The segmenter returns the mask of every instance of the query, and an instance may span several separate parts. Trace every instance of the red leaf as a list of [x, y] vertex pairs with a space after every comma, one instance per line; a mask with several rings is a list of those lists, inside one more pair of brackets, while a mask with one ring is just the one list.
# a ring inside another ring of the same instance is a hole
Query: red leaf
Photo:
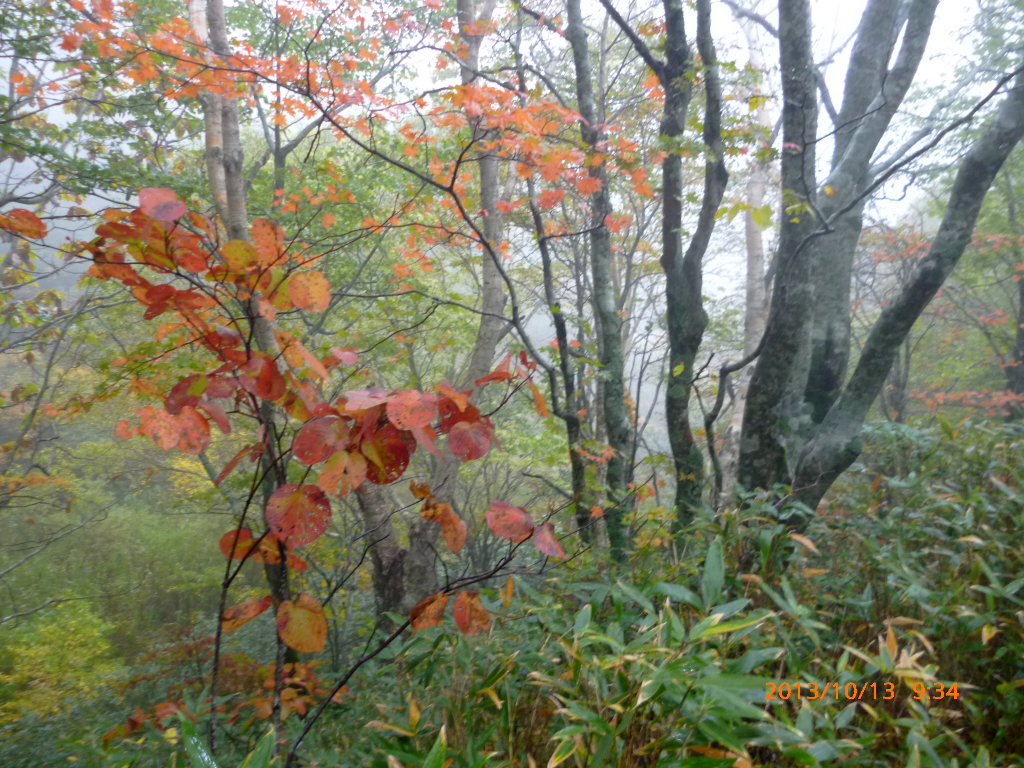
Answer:
[[323, 650], [326, 640], [327, 624], [324, 612], [318, 601], [307, 593], [300, 593], [295, 601], [283, 601], [278, 608], [277, 617], [277, 625], [279, 636], [290, 648], [303, 653], [313, 653]]
[[565, 559], [566, 555], [560, 543], [556, 537], [553, 524], [547, 523], [536, 527], [533, 538], [535, 544], [540, 551], [549, 556]]
[[368, 410], [376, 406], [386, 404], [391, 396], [387, 391], [379, 388], [371, 388], [366, 390], [352, 391], [346, 391], [345, 396], [347, 401], [345, 406], [345, 410], [350, 412], [364, 410]]
[[453, 617], [460, 631], [466, 635], [473, 635], [487, 632], [490, 627], [490, 615], [480, 601], [479, 594], [476, 590], [463, 590], [456, 598], [453, 610]]
[[375, 432], [368, 440], [362, 442], [361, 451], [370, 461], [367, 467], [366, 477], [371, 482], [378, 485], [386, 485], [398, 480], [404, 473], [411, 459], [409, 446], [401, 433], [390, 424], [386, 424]]
[[231, 434], [231, 427], [226, 413], [220, 406], [208, 399], [202, 397], [196, 407], [205, 412], [216, 424], [223, 434], [227, 435]]
[[314, 270], [292, 275], [289, 280], [287, 289], [289, 297], [296, 306], [306, 311], [318, 313], [324, 311], [329, 307], [331, 298], [331, 287], [329, 281], [321, 272]]
[[331, 519], [331, 508], [329, 500], [318, 486], [289, 483], [281, 486], [271, 495], [266, 508], [266, 521], [273, 534], [281, 541], [287, 540], [288, 544], [293, 547], [306, 545], [317, 539], [326, 531]]
[[137, 430], [126, 420], [120, 420], [115, 426], [115, 435], [122, 440], [129, 440], [137, 434]]
[[177, 218], [185, 214], [185, 207], [178, 201], [177, 194], [172, 190], [164, 188], [144, 188], [139, 191], [140, 210], [148, 216], [159, 219], [172, 220], [158, 214], [158, 210], [162, 213], [167, 212], [172, 212], [173, 204], [177, 203], [181, 208], [181, 212], [172, 218]]
[[434, 626], [442, 619], [447, 602], [447, 595], [439, 592], [428, 596], [421, 600], [411, 609], [410, 618], [411, 627], [414, 632]]
[[248, 454], [253, 445], [248, 445], [243, 448], [227, 463], [218, 476], [214, 483], [215, 486], [219, 486], [230, 474], [238, 465], [244, 457]]
[[411, 432], [416, 441], [417, 445], [423, 448], [433, 455], [439, 458], [444, 458], [434, 441], [436, 437], [436, 432], [430, 427], [419, 429], [412, 429]]
[[531, 517], [525, 509], [517, 507], [500, 500], [494, 500], [485, 514], [485, 519], [489, 528], [498, 536], [514, 543], [520, 542], [528, 538], [534, 530], [535, 524]]
[[333, 356], [339, 361], [339, 364], [353, 366], [358, 363], [358, 358], [354, 350], [355, 349], [341, 349], [332, 347], [330, 351]]
[[449, 550], [453, 553], [458, 553], [464, 548], [467, 537], [467, 524], [453, 512], [450, 507], [442, 512], [441, 519], [442, 533]]
[[439, 392], [451, 400], [456, 406], [459, 411], [465, 411], [469, 403], [467, 395], [456, 391], [445, 381], [436, 387]]
[[209, 445], [211, 440], [209, 422], [194, 408], [185, 406], [177, 417], [180, 430], [178, 448], [187, 454], [196, 455], [203, 453]]
[[366, 478], [368, 466], [366, 459], [361, 453], [343, 451], [334, 454], [328, 458], [322, 467], [317, 479], [317, 483], [325, 492], [341, 496], [347, 494], [350, 489], [358, 487]]
[[262, 356], [251, 358], [241, 369], [238, 378], [242, 387], [259, 398], [271, 401], [276, 401], [282, 398], [286, 391], [286, 381], [280, 373], [274, 359]]
[[184, 406], [197, 406], [201, 396], [206, 387], [205, 381], [201, 383], [199, 375], [192, 375], [178, 381], [169, 392], [165, 406], [167, 411], [172, 414], [177, 414]]
[[469, 422], [461, 421], [453, 425], [448, 434], [448, 445], [453, 454], [462, 461], [469, 461], [481, 458], [486, 455], [490, 447], [489, 430], [482, 421]]
[[157, 446], [166, 451], [170, 450], [178, 444], [181, 429], [177, 419], [165, 410], [155, 408], [151, 406], [146, 406], [139, 411], [140, 421], [139, 429], [141, 433], [151, 438]]
[[323, 461], [332, 455], [347, 448], [350, 442], [349, 422], [334, 416], [327, 416], [309, 421], [303, 426], [296, 437], [292, 447], [293, 454], [302, 464], [311, 465]]
[[386, 410], [389, 419], [399, 430], [412, 430], [426, 427], [433, 421], [437, 414], [436, 403], [436, 397], [410, 389], [400, 392], [388, 401]]
[[221, 617], [221, 623], [224, 632], [232, 632], [239, 628], [267, 610], [272, 605], [273, 599], [272, 594], [259, 599], [249, 600], [225, 610]]

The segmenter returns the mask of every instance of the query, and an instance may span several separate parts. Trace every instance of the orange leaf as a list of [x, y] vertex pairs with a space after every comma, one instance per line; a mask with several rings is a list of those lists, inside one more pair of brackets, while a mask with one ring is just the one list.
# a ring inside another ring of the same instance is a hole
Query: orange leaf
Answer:
[[531, 390], [533, 396], [535, 407], [539, 415], [543, 418], [548, 418], [549, 412], [544, 397], [537, 385], [530, 379], [526, 379], [527, 383]]
[[284, 643], [295, 650], [304, 653], [320, 652], [326, 646], [327, 624], [323, 609], [315, 598], [307, 593], [300, 593], [295, 601], [285, 601], [280, 604], [277, 614], [277, 625], [279, 636]]
[[565, 559], [566, 555], [558, 540], [555, 536], [554, 527], [550, 522], [536, 527], [533, 537], [534, 543], [541, 552], [549, 556]]
[[28, 210], [19, 208], [11, 210], [5, 215], [0, 215], [0, 228], [26, 237], [38, 239], [45, 237], [47, 233], [47, 227], [37, 215]]
[[442, 619], [448, 598], [446, 594], [438, 592], [422, 599], [411, 609], [410, 616], [411, 627], [414, 632], [434, 626]]
[[264, 218], [255, 219], [251, 227], [251, 233], [254, 246], [258, 256], [258, 263], [264, 267], [273, 265], [279, 261], [283, 254], [284, 232], [282, 228], [273, 222]]
[[366, 478], [368, 465], [364, 455], [354, 451], [350, 453], [342, 451], [331, 455], [322, 467], [317, 479], [317, 483], [325, 492], [341, 496], [347, 494], [350, 489], [358, 487]]
[[181, 410], [177, 417], [179, 428], [179, 435], [178, 448], [186, 454], [198, 455], [204, 452], [211, 442], [209, 422], [194, 408], [187, 406]]
[[464, 548], [467, 537], [467, 524], [460, 518], [449, 508], [442, 513], [440, 521], [444, 538], [449, 550], [453, 553], [458, 553]]
[[224, 260], [235, 270], [242, 271], [258, 265], [260, 261], [260, 256], [255, 247], [251, 244], [242, 240], [232, 240], [221, 247], [221, 254]]
[[177, 419], [165, 410], [155, 408], [151, 406], [146, 406], [139, 411], [140, 421], [139, 431], [152, 439], [157, 446], [166, 451], [170, 450], [178, 444], [181, 428]]
[[267, 610], [271, 605], [274, 599], [270, 594], [262, 598], [247, 601], [225, 610], [221, 617], [223, 632], [232, 632], [250, 621]]
[[292, 275], [288, 283], [288, 294], [294, 304], [301, 309], [311, 312], [323, 312], [329, 307], [331, 296], [331, 287], [329, 281], [321, 272], [315, 270]]
[[433, 495], [428, 483], [417, 484], [415, 481], [410, 481], [410, 490], [417, 499], [422, 500], [431, 498]]
[[310, 543], [320, 537], [328, 527], [331, 519], [331, 506], [323, 491], [316, 485], [299, 485], [290, 483], [281, 486], [271, 495], [266, 508], [266, 521], [273, 534], [281, 541], [288, 540], [289, 546], [302, 546]]
[[220, 549], [225, 556], [234, 559], [243, 559], [254, 546], [254, 540], [251, 532], [248, 528], [239, 529], [234, 529], [229, 531], [222, 536], [219, 542]]
[[388, 402], [386, 407], [388, 418], [399, 430], [411, 430], [428, 426], [437, 415], [436, 402], [436, 397], [410, 389], [398, 393]]
[[139, 191], [140, 210], [148, 216], [163, 221], [173, 221], [187, 214], [187, 209], [177, 198], [177, 194], [172, 190], [164, 188], [144, 188]]
[[535, 525], [531, 517], [526, 510], [496, 499], [484, 515], [488, 526], [497, 536], [516, 543], [526, 540], [534, 530]]
[[463, 590], [456, 598], [453, 610], [453, 617], [460, 631], [466, 635], [473, 635], [487, 632], [490, 627], [490, 615], [480, 601], [479, 594], [476, 590]]

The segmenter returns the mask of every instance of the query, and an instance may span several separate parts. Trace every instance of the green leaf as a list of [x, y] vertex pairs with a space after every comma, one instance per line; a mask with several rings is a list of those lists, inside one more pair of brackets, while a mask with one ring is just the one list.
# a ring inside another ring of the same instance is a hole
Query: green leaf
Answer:
[[755, 209], [751, 209], [751, 216], [755, 224], [762, 230], [771, 226], [772, 210], [771, 205], [769, 204]]
[[218, 768], [214, 760], [198, 737], [194, 724], [183, 715], [179, 715], [181, 723], [181, 730], [183, 743], [191, 761], [193, 768]]
[[572, 755], [576, 749], [576, 742], [569, 740], [560, 743], [555, 750], [548, 762], [546, 768], [554, 768]]
[[592, 609], [590, 604], [586, 604], [576, 615], [573, 634], [578, 635], [580, 634], [590, 625]]
[[[690, 634], [690, 638], [691, 642], [710, 636], [734, 631], [755, 625], [763, 621], [773, 614], [770, 613], [761, 615], [712, 624], [697, 631], [698, 624]], [[717, 616], [720, 614], [713, 614]]]
[[685, 370], [685, 362], [681, 362], [672, 368], [672, 377], [680, 376]]
[[445, 727], [443, 726], [430, 751], [427, 756], [422, 768], [443, 768], [446, 757], [446, 734]]
[[701, 586], [705, 609], [710, 611], [711, 607], [719, 601], [724, 583], [725, 564], [721, 537], [716, 537], [709, 548], [705, 560]]
[[256, 747], [245, 759], [239, 768], [268, 768], [273, 755], [273, 749], [276, 736], [273, 727], [261, 738]]
[[654, 591], [660, 594], [664, 595], [677, 602], [684, 602], [699, 610], [703, 610], [704, 606], [702, 600], [691, 590], [683, 586], [663, 582], [659, 582], [653, 585]]
[[712, 740], [720, 743], [738, 753], [744, 753], [744, 747], [741, 739], [739, 738], [727, 728], [720, 724], [709, 721], [703, 721], [697, 725], [699, 730]]

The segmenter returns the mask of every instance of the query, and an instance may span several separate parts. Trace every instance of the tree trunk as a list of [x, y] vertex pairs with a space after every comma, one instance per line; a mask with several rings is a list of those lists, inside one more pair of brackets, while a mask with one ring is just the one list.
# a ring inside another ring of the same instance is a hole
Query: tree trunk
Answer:
[[[744, 215], [744, 231], [746, 256], [743, 358], [751, 355], [757, 347], [765, 329], [767, 306], [764, 247], [761, 230], [754, 218], [753, 211], [762, 207], [769, 178], [770, 166], [766, 160], [756, 158], [750, 170], [746, 190], [746, 203], [750, 208]], [[723, 499], [730, 499], [734, 493], [739, 461], [739, 443], [746, 400], [752, 369], [748, 367], [736, 377], [731, 419], [725, 433], [721, 456], [723, 481], [720, 498], [715, 499], [715, 506]], [[762, 71], [765, 65], [753, 23], [743, 18], [738, 20], [747, 40], [750, 64], [756, 71]], [[773, 121], [762, 99], [755, 111], [754, 118], [761, 130], [770, 133]]]
[[1015, 77], [1012, 87], [987, 128], [973, 144], [960, 165], [942, 221], [927, 254], [919, 263], [910, 281], [890, 303], [884, 307], [869, 336], [851, 378], [823, 421], [814, 438], [800, 454], [795, 475], [793, 497], [813, 508], [838, 476], [855, 460], [861, 451], [860, 433], [868, 411], [885, 382], [897, 353], [917, 319], [956, 265], [970, 241], [985, 195], [1006, 158], [1024, 134], [1024, 72]]
[[816, 200], [814, 171], [817, 122], [816, 80], [811, 41], [810, 0], [779, 0], [779, 32], [783, 95], [783, 150], [781, 164], [783, 207], [778, 253], [778, 265], [762, 352], [755, 365], [747, 395], [740, 449], [738, 482], [746, 488], [768, 488], [788, 477], [785, 443], [789, 424], [801, 404], [804, 385], [801, 375], [810, 351], [810, 323], [813, 295], [810, 249], [798, 247], [816, 226], [808, 206]]
[[[619, 314], [613, 279], [613, 257], [610, 233], [605, 224], [607, 218], [612, 212], [611, 197], [606, 166], [602, 163], [588, 164], [588, 176], [600, 182], [601, 187], [590, 197], [591, 221], [589, 237], [593, 285], [593, 303], [600, 338], [601, 386], [602, 411], [608, 442], [614, 453], [606, 464], [605, 481], [608, 490], [607, 503], [604, 518], [612, 556], [616, 559], [624, 557], [625, 541], [622, 518], [627, 508], [626, 493], [628, 470], [630, 425], [624, 386], [625, 357], [622, 341], [622, 320]], [[603, 152], [606, 139], [593, 90], [590, 56], [579, 0], [568, 0], [566, 36], [571, 45], [575, 70], [577, 104], [582, 120], [580, 124], [581, 136], [592, 156]]]

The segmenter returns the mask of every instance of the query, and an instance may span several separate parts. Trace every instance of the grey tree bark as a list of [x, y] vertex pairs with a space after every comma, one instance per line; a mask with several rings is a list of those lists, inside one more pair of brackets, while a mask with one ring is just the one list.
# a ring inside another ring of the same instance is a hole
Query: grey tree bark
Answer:
[[691, 429], [689, 408], [695, 359], [708, 321], [702, 299], [702, 264], [715, 224], [715, 217], [728, 180], [721, 134], [722, 95], [717, 60], [710, 29], [710, 0], [697, 0], [697, 44], [702, 60], [706, 106], [703, 135], [706, 155], [704, 189], [697, 227], [684, 252], [682, 236], [683, 182], [680, 140], [684, 133], [692, 94], [693, 54], [687, 43], [682, 0], [664, 0], [666, 44], [664, 61], [657, 58], [608, 0], [600, 0], [608, 12], [625, 33], [650, 69], [657, 75], [666, 95], [659, 132], [667, 153], [662, 166], [662, 267], [666, 277], [666, 311], [670, 350], [669, 379], [666, 394], [666, 419], [676, 478], [674, 531], [685, 529], [700, 506], [704, 479], [704, 460]]
[[[747, 489], [791, 482], [798, 456], [842, 390], [849, 358], [850, 338], [850, 282], [853, 257], [861, 230], [865, 192], [875, 180], [872, 160], [912, 82], [924, 54], [938, 0], [869, 0], [859, 25], [847, 73], [842, 106], [836, 117], [835, 145], [829, 175], [819, 189], [814, 172], [814, 148], [816, 141], [815, 65], [811, 57], [810, 3], [806, 0], [786, 0], [780, 4], [778, 33], [783, 74], [783, 134], [782, 179], [784, 212], [778, 254], [778, 269], [763, 349], [751, 379], [740, 447], [739, 482]], [[893, 67], [887, 66], [901, 31], [904, 36]]]
[[919, 263], [910, 281], [890, 304], [883, 309], [869, 336], [853, 373], [812, 439], [801, 452], [794, 475], [794, 497], [811, 507], [815, 506], [833, 482], [860, 454], [860, 433], [868, 411], [885, 382], [901, 345], [917, 319], [956, 265], [970, 241], [984, 199], [1000, 168], [1024, 134], [1024, 72], [1023, 68], [1016, 76], [1008, 93], [987, 128], [973, 144], [961, 163], [940, 225], [927, 254]]
[[[616, 560], [623, 557], [625, 546], [622, 518], [626, 508], [626, 488], [628, 473], [630, 425], [624, 386], [625, 357], [622, 338], [622, 324], [614, 285], [611, 235], [605, 223], [606, 218], [612, 213], [611, 194], [606, 166], [601, 163], [588, 165], [588, 175], [600, 183], [600, 188], [590, 197], [591, 219], [589, 238], [593, 287], [593, 304], [600, 336], [601, 389], [602, 413], [608, 442], [615, 453], [606, 464], [607, 507], [604, 517], [611, 553]], [[590, 53], [579, 0], [568, 0], [566, 36], [572, 49], [578, 110], [583, 119], [580, 124], [581, 137], [591, 153], [603, 152], [606, 136], [598, 112], [598, 105], [594, 94]]]

